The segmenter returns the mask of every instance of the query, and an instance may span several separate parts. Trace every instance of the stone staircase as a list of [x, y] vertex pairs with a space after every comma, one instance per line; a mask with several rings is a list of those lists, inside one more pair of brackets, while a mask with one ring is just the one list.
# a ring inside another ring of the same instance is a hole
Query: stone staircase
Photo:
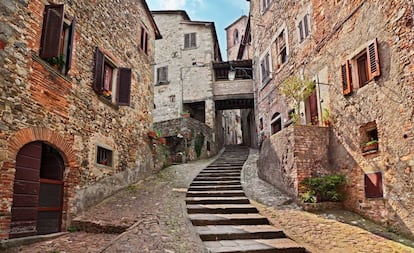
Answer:
[[241, 185], [240, 178], [242, 167], [248, 156], [248, 148], [237, 146], [226, 147], [226, 151], [213, 163], [199, 173], [190, 186], [188, 190], [186, 200], [188, 213], [191, 221], [210, 253], [270, 253], [275, 252], [298, 253], [306, 252], [305, 248], [293, 241], [287, 238], [282, 230], [271, 226], [266, 218], [258, 213], [257, 209], [251, 205], [245, 195]]

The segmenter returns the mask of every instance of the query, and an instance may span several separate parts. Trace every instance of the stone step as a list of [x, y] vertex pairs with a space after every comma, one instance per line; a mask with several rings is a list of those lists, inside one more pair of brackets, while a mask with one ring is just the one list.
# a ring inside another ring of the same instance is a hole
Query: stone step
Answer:
[[206, 168], [199, 173], [209, 172], [211, 173], [224, 172], [241, 172], [242, 168], [236, 168], [232, 167], [226, 168], [218, 167], [208, 168], [208, 167]]
[[189, 204], [250, 204], [250, 201], [245, 197], [190, 197], [186, 199], [186, 203]]
[[283, 231], [274, 227], [270, 225], [246, 225], [242, 226], [222, 225], [215, 226], [200, 226], [196, 227], [198, 233], [203, 241], [235, 240], [258, 239], [265, 239], [284, 238], [286, 237]]
[[222, 181], [239, 180], [240, 182], [240, 176], [236, 177], [237, 176], [228, 176], [214, 177], [198, 176], [193, 180], [200, 181]]
[[241, 190], [230, 190], [226, 191], [188, 191], [187, 193], [187, 197], [228, 197], [245, 196], [244, 192]]
[[215, 167], [222, 167], [226, 168], [231, 167], [243, 167], [244, 163], [213, 163], [215, 164], [211, 164], [206, 168]]
[[218, 181], [200, 181], [194, 180], [191, 184], [191, 186], [200, 186], [217, 185], [241, 185], [240, 180], [236, 180]]
[[231, 190], [243, 190], [241, 185], [215, 185], [211, 186], [192, 186], [187, 190], [192, 191], [208, 191]]
[[187, 210], [188, 214], [201, 213], [216, 214], [220, 214], [251, 213], [258, 213], [258, 210], [253, 206], [249, 204], [189, 204], [191, 205], [187, 205]]
[[267, 218], [259, 214], [253, 213], [249, 213], [247, 214], [189, 214], [189, 217], [193, 225], [197, 226], [218, 225], [266, 225], [270, 223]]
[[285, 238], [279, 238], [277, 239], [267, 239], [245, 240], [230, 240], [212, 241], [208, 241], [204, 242], [205, 245], [210, 253], [272, 253], [276, 252], [285, 253], [306, 253], [306, 249], [298, 244], [292, 240]]
[[98, 220], [99, 221], [83, 219], [82, 217], [77, 217], [72, 220], [71, 225], [72, 227], [76, 228], [77, 231], [83, 231], [89, 233], [95, 233], [116, 234], [120, 234], [126, 231], [133, 223], [129, 224], [119, 224], [117, 225], [110, 221], [106, 221]]
[[242, 172], [225, 172], [220, 171], [211, 173], [206, 172], [202, 172], [196, 177], [234, 177], [240, 177], [241, 173]]

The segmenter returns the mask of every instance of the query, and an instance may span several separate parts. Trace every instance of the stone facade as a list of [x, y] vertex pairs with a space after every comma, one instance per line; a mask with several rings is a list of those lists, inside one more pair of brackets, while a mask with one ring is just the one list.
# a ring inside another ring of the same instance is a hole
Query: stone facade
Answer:
[[[226, 32], [227, 48], [227, 60], [229, 61], [236, 60], [238, 55], [239, 49], [244, 40], [244, 35], [245, 35], [248, 18], [247, 16], [243, 15], [238, 19], [232, 23], [232, 24], [225, 28]], [[250, 59], [250, 57], [246, 57], [242, 59]]]
[[[64, 4], [64, 15], [57, 17], [63, 19], [63, 33], [70, 32], [73, 42], [71, 62], [71, 68], [61, 69], [55, 69], [39, 55], [50, 48], [39, 49], [47, 36], [42, 36], [43, 13], [48, 1], [35, 0], [31, 1], [1, 1], [0, 8], [2, 18], [0, 22], [0, 111], [1, 115], [0, 126], [0, 239], [8, 238], [12, 213], [13, 193], [17, 158], [22, 147], [34, 142], [41, 142], [58, 151], [64, 162], [64, 177], [63, 206], [60, 230], [64, 231], [76, 213], [94, 204], [121, 188], [153, 172], [153, 162], [148, 138], [146, 134], [152, 127], [153, 87], [153, 69], [151, 65], [153, 59], [155, 39], [160, 38], [160, 34], [144, 0], [140, 1], [121, 0], [116, 3], [108, 0], [98, 1], [57, 1]], [[114, 71], [124, 67], [131, 68], [129, 105], [121, 106], [119, 98], [109, 95], [109, 99], [93, 90], [96, 46], [105, 54], [105, 64], [108, 58]], [[112, 164], [98, 163], [97, 159], [98, 145], [112, 152]], [[140, 37], [144, 30], [147, 34], [145, 51], [140, 42]], [[69, 25], [75, 29], [70, 31], [64, 29]], [[63, 44], [68, 44], [67, 37], [63, 36], [64, 40]], [[50, 15], [56, 15], [53, 10]]]
[[221, 55], [219, 49], [215, 27], [213, 22], [209, 22], [191, 21], [185, 11], [152, 11], [154, 18], [164, 38], [156, 41], [155, 63], [154, 94], [155, 100], [154, 121], [157, 122], [179, 118], [182, 112], [189, 112], [192, 117], [197, 119], [206, 124], [213, 129], [215, 128], [215, 110], [212, 89], [213, 76], [212, 65], [212, 61], [221, 61]]
[[[412, 74], [414, 67], [414, 51], [412, 47], [413, 27], [413, 5], [409, 0], [391, 1], [363, 0], [353, 1], [269, 1], [268, 6], [263, 6], [263, 1], [251, 0], [251, 25], [254, 56], [257, 97], [258, 118], [263, 120], [267, 133], [270, 134], [272, 115], [277, 112], [281, 114], [282, 122], [288, 121], [288, 113], [291, 107], [279, 93], [278, 85], [291, 75], [308, 78], [315, 81], [316, 86], [317, 124], [322, 124], [322, 113], [326, 107], [330, 112], [332, 129], [330, 140], [332, 145], [329, 168], [345, 172], [351, 181], [345, 206], [350, 209], [389, 227], [413, 237], [414, 219], [412, 212], [414, 200], [413, 178], [414, 164], [414, 107]], [[301, 123], [311, 123], [309, 101], [305, 101], [301, 107]], [[362, 153], [362, 147], [370, 138], [378, 141], [378, 148], [375, 152]], [[264, 61], [267, 53], [271, 54], [269, 71], [261, 72], [261, 65]], [[378, 197], [370, 197], [369, 188], [374, 187], [380, 193]], [[284, 38], [278, 39], [283, 32]]]

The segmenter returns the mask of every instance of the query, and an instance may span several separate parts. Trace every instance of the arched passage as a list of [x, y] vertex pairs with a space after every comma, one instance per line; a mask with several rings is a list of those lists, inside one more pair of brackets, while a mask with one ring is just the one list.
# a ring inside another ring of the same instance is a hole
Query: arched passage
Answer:
[[64, 175], [65, 165], [62, 157], [57, 149], [41, 141], [36, 141], [25, 145], [19, 151], [16, 156], [16, 170], [13, 191], [13, 202], [11, 210], [10, 238], [24, 237], [34, 235], [54, 233], [61, 231], [62, 213], [63, 207]]

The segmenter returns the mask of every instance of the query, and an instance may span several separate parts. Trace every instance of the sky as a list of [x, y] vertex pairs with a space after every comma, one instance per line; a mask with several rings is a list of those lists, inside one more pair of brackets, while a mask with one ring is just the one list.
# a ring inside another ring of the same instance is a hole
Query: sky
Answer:
[[219, 43], [223, 60], [227, 59], [226, 54], [226, 50], [227, 46], [225, 28], [231, 24], [243, 15], [248, 16], [249, 10], [249, 2], [245, 0], [146, 0], [150, 10], [185, 10], [192, 21], [203, 21], [214, 22], [218, 38], [219, 38]]

